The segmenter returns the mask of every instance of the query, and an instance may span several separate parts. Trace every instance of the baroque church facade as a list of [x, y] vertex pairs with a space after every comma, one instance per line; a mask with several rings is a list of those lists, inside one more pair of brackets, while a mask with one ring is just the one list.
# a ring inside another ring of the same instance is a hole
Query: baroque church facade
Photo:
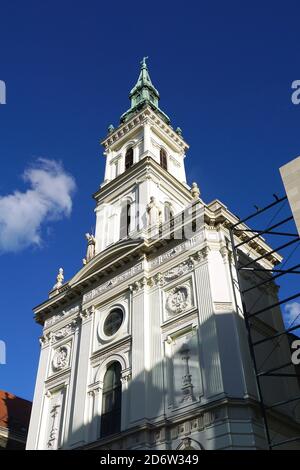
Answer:
[[[28, 449], [255, 449], [267, 447], [239, 296], [234, 286], [236, 275], [230, 248], [228, 227], [239, 220], [219, 200], [204, 204], [197, 183], [189, 185], [186, 179], [184, 160], [188, 147], [179, 128], [174, 130], [167, 115], [159, 107], [159, 93], [153, 85], [144, 58], [137, 83], [130, 93], [131, 107], [121, 118], [118, 128], [110, 126], [103, 142], [106, 164], [104, 180], [94, 197], [96, 204], [96, 234], [86, 234], [88, 247], [82, 268], [66, 283], [61, 269], [48, 299], [34, 309], [36, 321], [43, 326], [40, 358], [27, 445]], [[263, 252], [271, 254], [260, 263], [263, 268], [271, 269], [281, 258], [259, 237], [255, 246], [244, 245], [239, 255], [253, 259]], [[284, 408], [273, 413], [274, 431], [288, 438], [297, 418]], [[282, 330], [283, 324], [280, 311], [275, 309], [271, 319], [257, 320], [257, 338]], [[262, 303], [277, 300], [277, 287], [272, 285], [263, 291]], [[282, 393], [289, 397], [292, 393], [287, 384], [282, 384]], [[251, 284], [249, 275], [243, 282]]]

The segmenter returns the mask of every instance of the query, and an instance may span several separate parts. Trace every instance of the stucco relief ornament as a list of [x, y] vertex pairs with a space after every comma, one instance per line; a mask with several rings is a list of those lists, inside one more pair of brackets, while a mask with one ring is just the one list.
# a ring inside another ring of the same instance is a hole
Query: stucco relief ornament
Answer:
[[95, 256], [96, 252], [96, 240], [94, 236], [92, 234], [86, 233], [85, 235], [87, 242], [87, 252], [86, 256], [83, 260], [83, 264], [85, 265]]
[[56, 279], [57, 281], [55, 285], [53, 286], [53, 290], [60, 288], [63, 284], [64, 279], [63, 268], [59, 268], [59, 271]]
[[54, 371], [58, 371], [63, 369], [67, 367], [68, 366], [69, 354], [69, 350], [66, 346], [61, 346], [56, 352], [53, 358], [52, 363], [52, 367]]
[[49, 450], [55, 449], [57, 447], [58, 427], [58, 423], [57, 423], [59, 415], [60, 405], [58, 404], [53, 406], [50, 412], [50, 415], [52, 419], [52, 424], [47, 445]]
[[191, 376], [189, 365], [190, 355], [190, 351], [187, 345], [185, 344], [184, 344], [181, 349], [180, 353], [182, 359], [184, 363], [184, 374], [182, 377], [182, 389], [183, 395], [182, 402], [189, 401], [193, 401], [194, 398], [193, 393], [192, 374]]
[[188, 287], [189, 286], [178, 286], [174, 288], [168, 293], [168, 294], [166, 302], [166, 307], [168, 311], [172, 314], [177, 314], [183, 312], [188, 308], [191, 306], [190, 295], [190, 291]]
[[78, 321], [78, 319], [74, 319], [73, 321], [64, 327], [59, 330], [51, 334], [52, 343], [54, 343], [64, 338], [73, 333], [77, 325]]
[[148, 216], [148, 226], [152, 227], [157, 226], [162, 222], [162, 211], [160, 206], [157, 202], [155, 198], [152, 196], [150, 198], [150, 202], [147, 206], [146, 209]]
[[193, 264], [191, 260], [188, 261], [183, 263], [171, 269], [164, 275], [164, 279], [166, 282], [170, 282], [170, 281], [175, 279], [187, 273], [193, 268]]

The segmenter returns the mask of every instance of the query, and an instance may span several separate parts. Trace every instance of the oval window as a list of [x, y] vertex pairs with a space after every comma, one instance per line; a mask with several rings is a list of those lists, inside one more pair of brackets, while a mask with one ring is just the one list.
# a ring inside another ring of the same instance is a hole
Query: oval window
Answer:
[[115, 308], [117, 309], [114, 309], [110, 312], [105, 320], [103, 328], [104, 334], [107, 336], [111, 336], [115, 334], [119, 329], [123, 321], [123, 315], [124, 317], [123, 311], [119, 308]]

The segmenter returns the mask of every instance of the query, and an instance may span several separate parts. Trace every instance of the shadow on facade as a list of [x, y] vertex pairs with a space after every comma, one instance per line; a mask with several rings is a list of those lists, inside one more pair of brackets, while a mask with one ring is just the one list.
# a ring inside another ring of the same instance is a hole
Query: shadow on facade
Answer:
[[[223, 312], [212, 316], [198, 328], [192, 328], [183, 334], [172, 337], [165, 341], [164, 362], [158, 362], [134, 377], [122, 382], [121, 426], [122, 432], [104, 436], [101, 430], [102, 389], [93, 396], [93, 415], [82, 429], [70, 429], [68, 438], [69, 448], [120, 449], [170, 449], [184, 448], [229, 449], [266, 448], [259, 406], [256, 401], [256, 388], [247, 341], [244, 320], [235, 313]], [[274, 439], [278, 433], [288, 438], [299, 431], [294, 410], [286, 407], [282, 407], [277, 410], [285, 415], [275, 415], [273, 422]], [[266, 400], [270, 403], [289, 397], [293, 394], [299, 394], [299, 386], [297, 380], [291, 378], [288, 382], [277, 379], [277, 384], [266, 389]], [[272, 357], [272, 364], [287, 355], [289, 350], [283, 343], [280, 353]], [[261, 363], [268, 356], [269, 351], [265, 349], [261, 353]], [[149, 347], [152, 353], [157, 344], [150, 340]], [[298, 448], [298, 444], [293, 443], [291, 448]], [[144, 353], [141, 349], [141, 360]], [[117, 360], [115, 353], [113, 361]]]

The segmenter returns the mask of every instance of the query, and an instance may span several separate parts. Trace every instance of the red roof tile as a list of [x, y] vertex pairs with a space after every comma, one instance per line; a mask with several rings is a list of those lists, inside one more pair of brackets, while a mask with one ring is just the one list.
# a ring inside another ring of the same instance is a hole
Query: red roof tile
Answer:
[[0, 427], [5, 427], [17, 431], [21, 432], [27, 430], [29, 425], [30, 416], [32, 403], [29, 401], [16, 396], [6, 391], [0, 390]]

